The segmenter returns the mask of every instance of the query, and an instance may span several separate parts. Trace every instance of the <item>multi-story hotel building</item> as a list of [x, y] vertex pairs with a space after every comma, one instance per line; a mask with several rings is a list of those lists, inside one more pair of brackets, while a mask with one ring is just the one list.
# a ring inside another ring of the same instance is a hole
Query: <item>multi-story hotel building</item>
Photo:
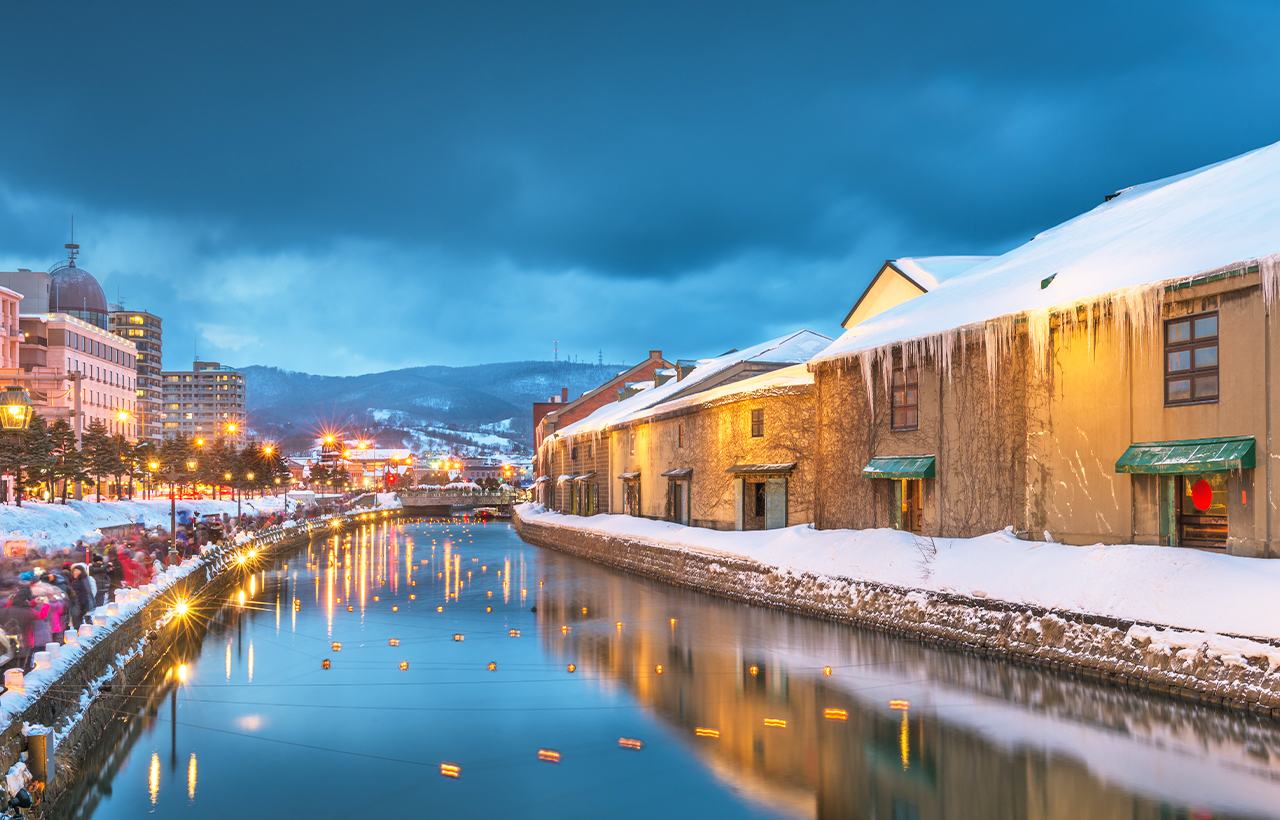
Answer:
[[136, 400], [141, 439], [158, 444], [164, 436], [161, 417], [163, 396], [161, 376], [162, 366], [162, 321], [160, 317], [145, 311], [126, 310], [122, 305], [111, 304], [109, 314], [109, 331], [133, 343], [136, 349]]
[[[0, 273], [0, 338], [4, 338], [0, 379], [9, 378], [29, 390], [37, 412], [51, 421], [61, 417], [82, 431], [99, 419], [109, 431], [135, 441], [139, 433], [136, 400], [136, 358], [133, 346], [108, 331], [108, 308], [104, 293], [94, 277], [75, 263], [78, 246], [68, 245], [68, 258], [48, 272], [25, 270]], [[73, 374], [79, 373], [81, 412], [77, 425]], [[16, 309], [9, 304], [11, 294], [21, 296]], [[18, 350], [14, 357], [10, 349], [15, 340]]]
[[166, 438], [184, 434], [189, 437], [228, 441], [238, 448], [245, 444], [245, 377], [243, 373], [215, 362], [195, 361], [190, 371], [165, 371], [161, 373], [163, 393], [161, 419], [163, 434]]

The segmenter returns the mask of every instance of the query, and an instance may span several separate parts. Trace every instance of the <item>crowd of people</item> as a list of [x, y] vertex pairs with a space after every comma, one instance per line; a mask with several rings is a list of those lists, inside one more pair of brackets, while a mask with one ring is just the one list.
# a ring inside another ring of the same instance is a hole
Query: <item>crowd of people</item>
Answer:
[[48, 642], [62, 643], [65, 631], [91, 621], [93, 610], [114, 599], [115, 590], [144, 587], [167, 568], [199, 553], [209, 545], [234, 537], [237, 531], [270, 526], [284, 520], [279, 513], [235, 516], [223, 514], [199, 516], [182, 511], [178, 516], [176, 539], [163, 527], [148, 528], [140, 520], [126, 536], [104, 537], [93, 545], [81, 541], [71, 548], [46, 556], [31, 548], [25, 557], [4, 558], [0, 568], [0, 654], [0, 666], [31, 670], [35, 652], [43, 650]]

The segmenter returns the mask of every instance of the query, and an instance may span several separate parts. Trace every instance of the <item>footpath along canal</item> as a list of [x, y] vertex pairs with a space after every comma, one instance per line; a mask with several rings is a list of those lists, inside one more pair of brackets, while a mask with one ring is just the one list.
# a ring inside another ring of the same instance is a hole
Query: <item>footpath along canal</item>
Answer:
[[1272, 719], [1159, 697], [952, 652], [851, 627], [726, 601], [624, 573], [524, 543], [507, 524], [377, 522], [264, 561], [230, 596], [204, 606], [170, 660], [109, 729], [46, 818], [383, 817], [636, 817], [1123, 818], [1280, 817], [1280, 727]]

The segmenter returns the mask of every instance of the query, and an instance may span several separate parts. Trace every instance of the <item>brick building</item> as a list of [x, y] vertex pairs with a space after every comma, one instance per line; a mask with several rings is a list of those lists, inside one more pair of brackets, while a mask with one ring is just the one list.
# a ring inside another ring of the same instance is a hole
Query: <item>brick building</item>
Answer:
[[533, 406], [533, 425], [536, 450], [547, 435], [588, 416], [599, 408], [622, 398], [637, 385], [650, 384], [663, 378], [659, 371], [672, 369], [673, 365], [662, 358], [662, 350], [650, 350], [647, 359], [569, 402], [567, 388], [562, 389], [560, 397], [552, 397], [546, 402], [536, 402]]

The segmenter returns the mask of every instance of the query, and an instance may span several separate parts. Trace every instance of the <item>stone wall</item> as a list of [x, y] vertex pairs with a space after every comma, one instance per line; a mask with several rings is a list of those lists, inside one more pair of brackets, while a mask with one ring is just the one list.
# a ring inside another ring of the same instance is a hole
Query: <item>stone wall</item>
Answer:
[[781, 570], [750, 560], [671, 547], [524, 520], [515, 515], [515, 528], [524, 541], [695, 590], [743, 602], [845, 622], [862, 627], [930, 641], [938, 645], [1199, 701], [1225, 705], [1280, 717], [1280, 646], [1241, 638], [1229, 653], [1212, 651], [1203, 634], [1175, 630], [1156, 625], [897, 587], [847, 578]]

